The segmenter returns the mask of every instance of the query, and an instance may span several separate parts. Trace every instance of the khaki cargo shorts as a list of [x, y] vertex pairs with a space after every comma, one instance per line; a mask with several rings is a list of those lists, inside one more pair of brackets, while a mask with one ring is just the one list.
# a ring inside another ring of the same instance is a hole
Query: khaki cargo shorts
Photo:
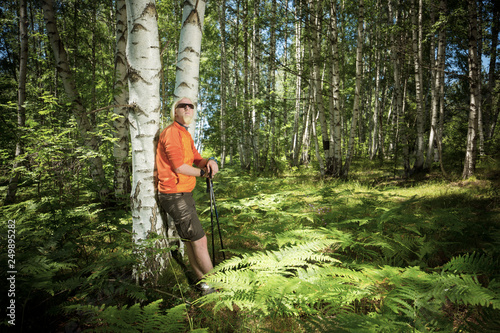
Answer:
[[184, 192], [180, 193], [159, 193], [159, 199], [161, 207], [172, 217], [179, 235], [183, 241], [195, 241], [201, 239], [205, 234], [197, 214], [195, 204], [192, 193], [188, 192]]

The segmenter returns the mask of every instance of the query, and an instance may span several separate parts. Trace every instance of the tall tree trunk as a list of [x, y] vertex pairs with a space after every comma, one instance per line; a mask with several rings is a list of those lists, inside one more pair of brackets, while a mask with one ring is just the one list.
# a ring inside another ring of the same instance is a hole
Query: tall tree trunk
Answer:
[[[373, 127], [372, 126], [371, 138], [370, 159], [372, 160], [376, 155], [379, 148], [379, 143], [378, 136], [379, 138], [380, 109], [380, 105], [379, 101], [380, 97], [380, 88], [381, 66], [382, 58], [381, 60], [382, 51], [379, 45], [381, 43], [380, 38], [380, 30], [378, 25], [376, 25], [375, 30], [375, 75], [374, 108], [372, 119]], [[377, 10], [380, 14], [380, 1], [377, 1], [376, 6]]]
[[272, 14], [271, 22], [270, 43], [270, 87], [269, 96], [270, 94], [270, 108], [269, 108], [271, 115], [270, 114], [271, 119], [270, 123], [271, 129], [271, 157], [270, 166], [271, 170], [275, 170], [276, 168], [277, 147], [276, 128], [276, 67], [275, 63], [276, 55], [276, 22], [277, 2], [276, 0], [272, 0], [271, 8]]
[[[129, 87], [129, 103], [135, 106], [130, 109], [129, 117], [132, 152], [132, 182], [131, 205], [134, 239], [137, 245], [145, 245], [144, 241], [154, 234], [165, 236], [165, 228], [155, 194], [155, 155], [160, 126], [160, 80], [161, 66], [155, 4], [149, 0], [127, 0], [127, 28], [128, 34], [126, 52], [129, 69], [128, 83]], [[147, 251], [142, 253], [144, 257], [143, 266], [136, 271], [136, 278], [153, 283], [157, 281], [159, 273], [165, 266], [169, 256], [163, 254], [151, 255], [147, 256]], [[168, 246], [168, 240], [164, 238], [154, 244], [157, 248], [164, 248]]]
[[227, 91], [226, 86], [227, 82], [228, 72], [226, 54], [226, 27], [225, 23], [226, 19], [226, 0], [219, 0], [217, 7], [218, 12], [220, 29], [221, 35], [221, 63], [220, 65], [221, 69], [220, 86], [220, 127], [221, 149], [221, 155], [220, 168], [224, 167], [226, 155], [226, 140], [227, 136], [226, 132], [225, 123]]
[[26, 84], [28, 55], [28, 28], [27, 5], [27, 0], [20, 0], [19, 5], [19, 29], [20, 51], [19, 73], [18, 86], [17, 120], [18, 129], [16, 132], [17, 140], [16, 144], [15, 157], [12, 173], [9, 183], [5, 200], [5, 204], [14, 203], [17, 191], [20, 174], [18, 170], [17, 170], [21, 165], [20, 159], [23, 153], [22, 132], [25, 126], [26, 116], [25, 106], [26, 98]]
[[[199, 68], [201, 52], [201, 45], [204, 17], [206, 2], [203, 0], [188, 0], [183, 2], [184, 6], [183, 11], [182, 26], [180, 34], [176, 76], [174, 96], [179, 98], [184, 97], [191, 99], [196, 105], [198, 101], [199, 79]], [[195, 119], [189, 129], [190, 134], [195, 138], [195, 134], [196, 114]]]
[[242, 166], [243, 169], [251, 169], [252, 140], [253, 136], [252, 129], [251, 115], [249, 102], [250, 98], [250, 93], [249, 78], [251, 74], [251, 69], [249, 69], [249, 47], [250, 41], [249, 24], [250, 16], [248, 7], [249, 7], [248, 0], [244, 0], [243, 9], [244, 13], [243, 22], [244, 40], [243, 73], [244, 78], [243, 89], [243, 96], [244, 96], [242, 112], [243, 120], [243, 131], [244, 135], [242, 147], [243, 159], [244, 164]]
[[[312, 13], [310, 21], [311, 41], [312, 50], [311, 55], [313, 66], [313, 79], [311, 83], [314, 91], [313, 108], [317, 108], [317, 112], [319, 117], [322, 137], [322, 144], [326, 162], [326, 167], [330, 175], [332, 168], [332, 161], [330, 157], [330, 146], [328, 130], [328, 126], [325, 114], [322, 91], [321, 65], [322, 23], [320, 19], [322, 10], [320, 1], [316, 0], [309, 0], [309, 9]], [[316, 127], [314, 122], [313, 127], [313, 135], [316, 135]], [[325, 170], [320, 167], [322, 175], [325, 175]], [[323, 166], [322, 161], [319, 161], [321, 166]], [[317, 156], [321, 158], [321, 154]]]
[[[480, 156], [484, 156], [485, 154], [484, 146], [485, 142], [484, 129], [483, 125], [484, 121], [483, 117], [482, 100], [482, 42], [478, 42], [477, 47], [478, 48], [477, 52], [478, 56], [477, 61], [478, 74], [477, 87], [477, 98], [476, 103], [477, 107], [478, 127], [478, 151]], [[482, 15], [483, 10], [481, 0], [477, 4], [479, 5], [478, 12], [478, 16], [477, 28], [478, 30], [477, 35], [481, 40], [483, 35], [482, 28]]]
[[[130, 174], [129, 147], [130, 141], [129, 137], [128, 116], [129, 109], [126, 105], [128, 104], [128, 82], [126, 53], [127, 39], [127, 21], [126, 4], [125, 0], [117, 0], [116, 7], [116, 35], [115, 68], [114, 101], [115, 106], [114, 111], [117, 117], [114, 122], [116, 143], [115, 143], [113, 152], [115, 160], [114, 181], [115, 196], [117, 201], [121, 202], [125, 196], [130, 194], [131, 188]], [[127, 204], [130, 201], [126, 200]]]
[[360, 109], [361, 90], [363, 70], [363, 65], [362, 61], [363, 53], [364, 27], [364, 0], [359, 0], [358, 26], [357, 31], [357, 44], [356, 67], [356, 83], [354, 101], [353, 112], [350, 133], [349, 141], [347, 149], [346, 162], [344, 166], [342, 176], [347, 178], [348, 176], [350, 166], [354, 152], [354, 144], [357, 126], [357, 122], [360, 114], [359, 107]]
[[475, 0], [468, 0], [469, 26], [469, 54], [468, 58], [469, 68], [470, 96], [470, 103], [468, 129], [466, 148], [466, 153], [462, 178], [467, 179], [474, 175], [475, 171], [477, 151], [478, 108], [478, 87], [479, 75], [477, 47], [478, 43], [477, 28], [477, 10]]
[[251, 126], [254, 170], [260, 170], [260, 158], [259, 160], [260, 152], [259, 150], [260, 142], [259, 138], [260, 134], [260, 121], [261, 117], [260, 113], [257, 109], [257, 104], [259, 89], [259, 65], [258, 58], [260, 58], [258, 45], [260, 44], [260, 29], [258, 24], [257, 24], [259, 8], [259, 0], [253, 0], [253, 14], [252, 27], [251, 50], [250, 57], [251, 59], [250, 76], [251, 104]]
[[490, 50], [490, 59], [488, 75], [488, 88], [485, 103], [485, 110], [487, 110], [488, 117], [487, 136], [488, 141], [493, 137], [500, 111], [498, 104], [500, 101], [496, 101], [497, 105], [495, 110], [495, 96], [494, 92], [496, 85], [496, 75], [497, 53], [498, 38], [500, 30], [500, 3], [496, 2], [495, 1], [493, 11], [492, 26], [491, 30], [492, 34], [492, 38]]
[[[99, 143], [96, 136], [92, 134], [94, 130], [89, 116], [85, 109], [80, 95], [76, 87], [76, 83], [69, 65], [69, 59], [62, 40], [61, 39], [57, 27], [56, 19], [54, 11], [53, 0], [44, 0], [42, 4], [47, 31], [48, 38], [54, 53], [57, 71], [62, 80], [65, 91], [73, 105], [72, 109], [74, 114], [81, 137], [88, 148], [97, 153], [99, 149]], [[97, 156], [90, 159], [91, 165], [91, 175], [94, 182], [98, 189], [99, 196], [102, 202], [106, 203], [108, 199], [109, 190], [106, 184], [103, 163], [101, 157]]]
[[301, 108], [302, 88], [302, 58], [303, 50], [301, 42], [302, 40], [301, 36], [302, 34], [301, 20], [299, 19], [302, 15], [302, 6], [300, 0], [299, 0], [295, 7], [295, 51], [296, 69], [297, 73], [295, 83], [295, 100], [293, 133], [291, 150], [292, 154], [292, 164], [296, 167], [299, 163], [299, 154], [301, 147], [301, 143], [299, 131], [299, 117]]
[[[431, 70], [431, 118], [428, 144], [425, 164], [424, 167], [425, 170], [430, 170], [433, 162], [435, 158], [434, 153], [434, 146], [437, 145], [438, 122], [440, 97], [440, 92], [441, 75], [444, 75], [440, 69], [441, 59], [444, 55], [444, 42], [441, 38], [443, 29], [441, 25], [438, 30], [438, 36], [437, 55], [435, 60], [435, 42], [434, 33], [431, 37], [431, 50], [430, 54]], [[431, 5], [431, 24], [434, 25], [436, 21], [436, 17], [435, 13], [438, 5]], [[438, 12], [438, 19], [445, 13], [441, 13], [441, 5]]]
[[340, 85], [339, 62], [338, 39], [337, 16], [337, 10], [335, 1], [332, 0], [330, 4], [330, 43], [331, 59], [332, 63], [330, 67], [331, 75], [330, 109], [330, 124], [332, 159], [332, 166], [331, 175], [335, 177], [340, 177], [342, 166], [342, 142], [340, 104]]
[[424, 161], [424, 110], [423, 112], [424, 104], [422, 82], [423, 81], [422, 66], [422, 28], [422, 20], [423, 0], [414, 0], [413, 4], [412, 13], [413, 37], [413, 50], [415, 73], [416, 103], [417, 136], [416, 159], [414, 166], [414, 171], [419, 171], [423, 169]]

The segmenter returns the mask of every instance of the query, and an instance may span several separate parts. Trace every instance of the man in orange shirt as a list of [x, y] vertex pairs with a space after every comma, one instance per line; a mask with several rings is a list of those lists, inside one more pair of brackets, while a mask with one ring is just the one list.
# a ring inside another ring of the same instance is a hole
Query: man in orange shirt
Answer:
[[[194, 142], [188, 130], [188, 125], [192, 123], [195, 113], [194, 106], [190, 98], [182, 98], [174, 102], [171, 112], [172, 119], [176, 120], [161, 132], [157, 148], [156, 161], [158, 176], [158, 182], [159, 200], [162, 207], [173, 219], [179, 235], [184, 242], [190, 263], [195, 274], [199, 280], [213, 268], [207, 246], [207, 238], [198, 218], [192, 193], [196, 183], [196, 177], [203, 177], [214, 176], [218, 171], [218, 165], [214, 159], [203, 159], [195, 147]], [[214, 290], [202, 282], [198, 287], [204, 295]], [[193, 168], [193, 163], [197, 166]]]

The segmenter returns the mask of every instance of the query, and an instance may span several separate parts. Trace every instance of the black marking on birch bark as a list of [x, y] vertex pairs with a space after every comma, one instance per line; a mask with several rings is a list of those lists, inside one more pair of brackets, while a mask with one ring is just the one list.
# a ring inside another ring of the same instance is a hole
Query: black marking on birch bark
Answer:
[[158, 231], [157, 226], [158, 219], [157, 214], [158, 209], [157, 205], [156, 201], [152, 209], [150, 220], [151, 227], [151, 231]]
[[134, 193], [132, 196], [132, 201], [136, 201], [138, 198], [140, 191], [140, 187], [141, 183], [140, 179], [137, 183]]
[[149, 2], [151, 3], [148, 3], [141, 14], [141, 18], [145, 16], [155, 16], [156, 20], [158, 20], [158, 16], [154, 2]]
[[144, 80], [137, 70], [129, 65], [128, 72], [128, 77], [130, 82], [132, 83], [136, 83], [140, 81], [147, 85], [151, 85], [151, 83]]
[[187, 83], [183, 82], [182, 83], [181, 82], [177, 88], [181, 87], [185, 87], [190, 89], [191, 88]]
[[183, 69], [178, 66], [176, 66], [176, 71], [182, 71], [180, 72], [185, 71]]
[[148, 31], [142, 24], [136, 23], [134, 24], [133, 25], [133, 29], [132, 27], [131, 33], [135, 33], [139, 31], [139, 30]]
[[185, 52], [195, 53], [197, 57], [200, 57], [200, 53], [198, 52], [193, 48], [189, 46], [186, 47], [180, 52], [181, 54]]
[[178, 60], [178, 63], [185, 61], [192, 62], [191, 59], [190, 59], [186, 57], [181, 58], [183, 59]]
[[[186, 19], [183, 24], [183, 27], [188, 24], [192, 24], [197, 25], [201, 32], [202, 29], [201, 24], [201, 22], [197, 9], [198, 1], [197, 1], [195, 6], [191, 11]], [[189, 6], [193, 6], [190, 4], [189, 2]], [[185, 5], [186, 7], [186, 3], [185, 1]]]

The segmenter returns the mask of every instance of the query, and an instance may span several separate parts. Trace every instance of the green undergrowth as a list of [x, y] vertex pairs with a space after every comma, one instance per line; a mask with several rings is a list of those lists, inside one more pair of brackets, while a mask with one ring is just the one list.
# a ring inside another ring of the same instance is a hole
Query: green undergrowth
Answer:
[[[36, 331], [175, 332], [457, 332], [496, 332], [500, 326], [499, 269], [500, 235], [500, 196], [497, 178], [487, 171], [468, 182], [444, 180], [437, 174], [410, 181], [394, 177], [390, 169], [370, 173], [371, 167], [357, 166], [355, 177], [348, 181], [320, 178], [307, 169], [293, 170], [278, 177], [255, 176], [230, 167], [222, 170], [213, 182], [226, 261], [223, 257], [216, 224], [215, 229], [216, 269], [205, 279], [219, 291], [202, 298], [194, 289], [186, 258], [170, 260], [156, 284], [137, 284], [132, 277], [140, 259], [132, 245], [131, 217], [128, 212], [83, 202], [68, 203], [51, 196], [38, 197], [22, 188], [24, 201], [0, 208], [2, 220], [16, 220], [16, 326], [25, 332]], [[200, 179], [195, 192], [199, 215], [208, 236], [210, 253], [212, 249], [210, 209], [205, 183]], [[7, 224], [2, 224], [2, 262], [7, 263]], [[2, 308], [6, 309], [9, 300], [2, 295]], [[8, 270], [2, 270], [0, 278], [6, 280]], [[6, 327], [8, 318], [5, 314], [0, 325]]]

